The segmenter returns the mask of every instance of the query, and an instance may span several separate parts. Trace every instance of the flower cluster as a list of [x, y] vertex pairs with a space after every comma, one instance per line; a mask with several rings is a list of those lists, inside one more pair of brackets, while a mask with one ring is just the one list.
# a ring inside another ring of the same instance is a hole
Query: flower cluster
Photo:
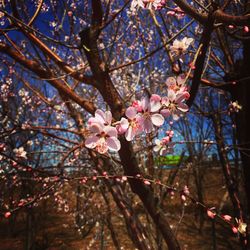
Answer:
[[138, 8], [150, 9], [154, 9], [157, 10], [163, 8], [164, 4], [165, 6], [166, 0], [133, 0], [131, 4], [131, 9], [134, 13]]
[[[90, 118], [88, 121], [88, 130], [90, 133], [85, 142], [85, 146], [91, 149], [95, 149], [102, 154], [106, 153], [109, 149], [113, 151], [119, 151], [121, 146], [117, 135], [124, 135], [127, 141], [131, 141], [138, 135], [142, 134], [143, 132], [150, 133], [164, 124], [165, 118], [172, 116], [174, 120], [177, 120], [182, 113], [188, 111], [188, 106], [184, 103], [189, 97], [188, 89], [185, 85], [185, 79], [184, 75], [180, 75], [180, 76], [168, 78], [166, 84], [168, 88], [166, 96], [162, 97], [156, 94], [153, 94], [149, 97], [147, 96], [139, 100], [134, 101], [131, 106], [126, 109], [124, 118], [123, 116], [120, 121], [112, 124], [112, 115], [110, 111], [102, 112], [104, 111], [98, 109], [95, 113], [95, 116]], [[163, 155], [172, 151], [173, 147], [172, 139], [173, 135], [173, 131], [167, 131], [167, 136], [160, 140], [156, 140], [156, 147], [153, 149], [157, 152], [160, 151], [160, 154]]]
[[181, 40], [176, 40], [178, 39], [174, 40], [174, 41], [172, 46], [170, 46], [170, 50], [171, 52], [174, 56], [179, 57], [183, 55], [185, 53], [189, 47], [194, 41], [194, 39], [193, 38], [189, 38], [185, 37]]
[[91, 134], [86, 140], [84, 145], [88, 148], [93, 149], [95, 148], [98, 152], [102, 154], [106, 153], [109, 149], [115, 151], [119, 151], [120, 149], [120, 142], [117, 138], [118, 134], [116, 128], [111, 125], [112, 119], [112, 115], [110, 111], [103, 112], [102, 110], [97, 110], [95, 113], [95, 117], [90, 118], [88, 121], [88, 128]]
[[163, 156], [170, 153], [173, 153], [173, 148], [175, 144], [172, 142], [172, 138], [174, 134], [175, 133], [171, 130], [169, 130], [166, 132], [166, 136], [161, 139], [162, 140], [156, 139], [155, 142], [156, 146], [152, 149], [156, 152], [159, 152], [160, 155]]
[[229, 112], [234, 113], [234, 112], [237, 113], [242, 109], [242, 106], [237, 102], [239, 101], [234, 101], [236, 102], [230, 102], [229, 107]]
[[27, 159], [26, 153], [27, 155], [27, 153], [24, 149], [24, 147], [19, 147], [21, 148], [16, 148], [12, 151], [15, 153], [16, 157], [20, 158]]
[[183, 11], [178, 7], [174, 8], [174, 9], [167, 12], [167, 15], [175, 17], [178, 19], [181, 19], [185, 17], [185, 12]]

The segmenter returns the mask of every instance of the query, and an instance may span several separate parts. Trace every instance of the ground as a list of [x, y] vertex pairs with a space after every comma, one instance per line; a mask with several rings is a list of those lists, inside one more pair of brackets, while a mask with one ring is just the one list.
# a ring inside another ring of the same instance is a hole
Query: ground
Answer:
[[[63, 196], [69, 203], [69, 211], [64, 212], [64, 209], [58, 210], [58, 205], [51, 198], [41, 204], [32, 210], [34, 215], [32, 219], [34, 223], [32, 225], [35, 236], [35, 245], [32, 249], [39, 250], [75, 250], [100, 249], [111, 250], [116, 248], [113, 245], [109, 230], [105, 224], [100, 224], [100, 220], [95, 225], [86, 237], [82, 237], [75, 225], [75, 216], [74, 209], [76, 205], [76, 201], [73, 190], [74, 186], [66, 185], [63, 190]], [[240, 249], [237, 237], [232, 231], [229, 225], [217, 219], [212, 221], [203, 210], [204, 220], [203, 230], [199, 232], [199, 214], [196, 205], [190, 202], [184, 207], [185, 211], [182, 215], [183, 207], [177, 195], [173, 200], [166, 199], [166, 215], [175, 231], [183, 249], [188, 250], [232, 249], [235, 250]], [[232, 214], [232, 210], [228, 199], [223, 177], [219, 168], [215, 168], [208, 171], [204, 180], [204, 200], [208, 207], [214, 207], [218, 208], [221, 206], [223, 213]], [[18, 218], [11, 227], [11, 219], [2, 219], [0, 223], [0, 249], [5, 250], [26, 249], [25, 245], [27, 241], [27, 219], [25, 211], [19, 213]], [[135, 249], [127, 235], [125, 226], [121, 215], [113, 202], [111, 202], [112, 220], [121, 245], [126, 250]], [[181, 183], [181, 176], [185, 174], [182, 172], [176, 180]], [[188, 177], [190, 183], [193, 183], [192, 177]], [[99, 199], [97, 193], [93, 199]], [[91, 213], [95, 210], [90, 209]]]

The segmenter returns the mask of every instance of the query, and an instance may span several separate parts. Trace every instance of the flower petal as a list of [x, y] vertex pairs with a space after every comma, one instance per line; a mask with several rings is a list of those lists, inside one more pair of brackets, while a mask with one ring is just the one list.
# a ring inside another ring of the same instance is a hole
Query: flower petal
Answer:
[[189, 98], [190, 94], [189, 93], [185, 91], [186, 92], [179, 92], [176, 96], [175, 102], [178, 103], [182, 102]]
[[143, 111], [147, 111], [149, 106], [149, 98], [148, 97], [144, 97], [141, 102], [141, 104]]
[[112, 113], [110, 111], [106, 111], [105, 114], [105, 121], [109, 126], [111, 124], [112, 120]]
[[137, 112], [136, 108], [132, 107], [130, 107], [126, 110], [125, 115], [130, 119], [132, 119], [136, 116]]
[[125, 135], [126, 140], [128, 141], [132, 141], [136, 134], [134, 129], [133, 131], [133, 128], [130, 126], [126, 132]]
[[104, 125], [102, 123], [98, 122], [99, 123], [95, 122], [97, 123], [90, 123], [92, 124], [88, 126], [88, 129], [93, 133], [101, 133], [103, 131], [104, 127]]
[[97, 109], [95, 113], [95, 117], [99, 122], [104, 123], [105, 123], [105, 114], [102, 110], [98, 109]]
[[107, 141], [107, 145], [109, 149], [115, 151], [119, 151], [121, 147], [120, 141], [115, 137], [109, 137], [108, 139], [107, 137], [106, 143]]
[[185, 82], [185, 75], [183, 74], [179, 75], [177, 77], [177, 83], [179, 86], [183, 86]]
[[117, 133], [118, 135], [116, 128], [111, 126], [105, 126], [104, 129], [104, 131], [108, 136], [113, 137], [117, 137]]
[[127, 119], [123, 117], [122, 117], [120, 122], [117, 126], [116, 128], [119, 134], [122, 134], [126, 132], [129, 126], [129, 123]]
[[194, 39], [192, 38], [186, 38], [185, 43], [188, 47], [189, 46], [193, 43]]
[[157, 145], [153, 147], [153, 151], [156, 152], [157, 152], [163, 147], [161, 145]]
[[100, 138], [94, 135], [90, 136], [85, 140], [85, 146], [88, 148], [92, 149], [96, 147], [97, 143]]
[[158, 127], [162, 126], [164, 122], [164, 117], [160, 114], [154, 114], [151, 116], [151, 120], [154, 125]]
[[153, 130], [153, 125], [151, 119], [147, 118], [148, 119], [143, 119], [143, 128], [146, 133], [151, 133]]
[[176, 79], [173, 77], [168, 77], [166, 81], [166, 85], [169, 87], [174, 86], [172, 85], [176, 85]]
[[187, 112], [189, 109], [188, 105], [184, 103], [179, 103], [177, 108], [181, 111], [183, 112]]
[[168, 109], [164, 109], [159, 112], [166, 118], [170, 116], [171, 114], [170, 110]]
[[176, 99], [176, 95], [174, 91], [171, 89], [169, 89], [168, 92], [168, 98], [170, 101], [174, 101]]
[[155, 94], [151, 96], [150, 101], [150, 112], [156, 112], [161, 108], [161, 104], [160, 100], [161, 102], [161, 97], [158, 95]]

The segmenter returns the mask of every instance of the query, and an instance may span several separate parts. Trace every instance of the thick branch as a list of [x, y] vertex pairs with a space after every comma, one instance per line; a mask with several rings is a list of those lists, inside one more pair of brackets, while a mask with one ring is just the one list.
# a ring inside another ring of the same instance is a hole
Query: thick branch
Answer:
[[[214, 16], [216, 20], [216, 22], [219, 22], [225, 24], [233, 24], [241, 26], [244, 25], [249, 25], [250, 23], [250, 14], [238, 16], [231, 15], [226, 13], [220, 9], [219, 9], [215, 11]], [[175, 3], [187, 14], [193, 18], [197, 21], [203, 24], [206, 24], [209, 18], [209, 16], [208, 15], [199, 13], [197, 10], [185, 1], [183, 0], [174, 0]]]
[[195, 63], [195, 70], [193, 76], [191, 88], [190, 93], [190, 97], [187, 102], [187, 105], [190, 107], [192, 104], [197, 94], [201, 80], [204, 64], [206, 56], [206, 53], [210, 42], [211, 36], [213, 29], [213, 20], [210, 20], [210, 23], [207, 24], [204, 29], [203, 32], [200, 42], [201, 49], [200, 54], [199, 54]]
[[93, 1], [92, 2], [92, 25], [94, 26], [98, 26], [100, 27], [102, 23], [102, 19], [103, 15], [102, 5], [100, 0], [95, 0]]
[[[85, 45], [84, 50], [85, 53], [90, 66], [94, 77], [98, 82], [97, 87], [101, 94], [105, 102], [108, 104], [115, 119], [119, 119], [123, 114], [125, 107], [123, 101], [112, 82], [105, 64], [98, 54], [97, 45], [97, 38], [96, 31], [94, 27], [90, 27], [79, 33], [82, 39], [82, 43]], [[142, 180], [138, 179], [130, 179], [129, 182], [133, 192], [137, 194], [143, 203], [146, 209], [150, 215], [159, 231], [161, 232], [166, 243], [171, 250], [179, 250], [180, 248], [179, 244], [171, 229], [169, 224], [164, 215], [159, 209], [157, 199], [154, 194], [151, 188], [145, 185]], [[141, 174], [131, 143], [127, 141], [123, 138], [120, 138], [121, 144], [121, 149], [119, 153], [124, 170], [125, 175], [134, 176]], [[85, 47], [89, 48], [88, 51]]]

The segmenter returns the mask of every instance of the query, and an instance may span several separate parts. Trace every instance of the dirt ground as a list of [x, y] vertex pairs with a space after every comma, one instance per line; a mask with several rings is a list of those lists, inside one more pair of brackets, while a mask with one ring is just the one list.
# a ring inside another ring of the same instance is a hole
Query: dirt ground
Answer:
[[[81, 235], [75, 223], [75, 215], [74, 211], [76, 204], [75, 194], [72, 186], [68, 185], [62, 192], [69, 204], [69, 211], [65, 211], [59, 207], [51, 198], [43, 202], [37, 207], [32, 209], [32, 229], [35, 242], [32, 249], [39, 250], [98, 250], [96, 249], [109, 250], [116, 249], [113, 244], [108, 227], [98, 219], [95, 223], [93, 227], [85, 237]], [[176, 198], [172, 200], [166, 199], [166, 211], [164, 211], [180, 242], [182, 249], [189, 250], [233, 249], [234, 250], [240, 249], [238, 242], [237, 235], [233, 234], [231, 228], [225, 223], [217, 219], [212, 221], [203, 210], [204, 221], [202, 231], [199, 230], [199, 210], [195, 205], [190, 202], [183, 208], [180, 199]], [[26, 210], [19, 213], [17, 219], [1, 219], [0, 224], [0, 250], [18, 250], [26, 249], [27, 238], [32, 236], [27, 234], [28, 223]], [[220, 169], [214, 169], [207, 172], [204, 182], [204, 201], [210, 207], [222, 208], [222, 212], [232, 215], [232, 211]], [[121, 246], [125, 250], [136, 249], [127, 235], [123, 219], [114, 202], [111, 202], [112, 216], [112, 221]], [[94, 210], [92, 207], [92, 212], [87, 215], [89, 219]], [[191, 187], [193, 182], [191, 177], [189, 180]], [[180, 177], [175, 180], [181, 183]], [[93, 199], [99, 199], [96, 195]], [[92, 216], [98, 216], [96, 213]]]

